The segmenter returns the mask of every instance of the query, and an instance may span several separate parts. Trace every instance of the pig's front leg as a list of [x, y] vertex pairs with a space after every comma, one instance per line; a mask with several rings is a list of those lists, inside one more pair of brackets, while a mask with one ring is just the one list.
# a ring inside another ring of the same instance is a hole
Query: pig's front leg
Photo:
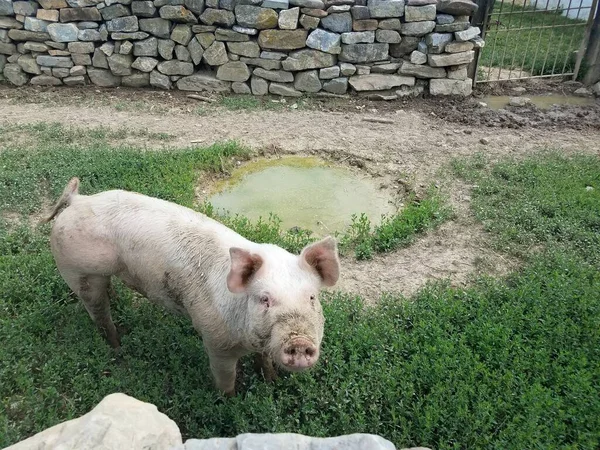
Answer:
[[226, 396], [231, 397], [235, 395], [236, 368], [238, 359], [237, 357], [222, 353], [213, 353], [209, 353], [209, 358], [211, 370], [214, 377], [217, 388], [223, 392]]
[[254, 363], [255, 371], [260, 374], [261, 370], [264, 377], [267, 382], [271, 382], [275, 381], [278, 377], [277, 373], [274, 367], [272, 358], [262, 353], [255, 353]]

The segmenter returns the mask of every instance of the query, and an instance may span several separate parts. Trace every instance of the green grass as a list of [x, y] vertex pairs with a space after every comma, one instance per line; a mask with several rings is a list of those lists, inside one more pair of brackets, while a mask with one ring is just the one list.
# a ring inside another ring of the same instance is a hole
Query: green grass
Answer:
[[[476, 211], [496, 239], [499, 248], [522, 249], [538, 246], [539, 252], [523, 253], [525, 267], [504, 281], [482, 277], [470, 289], [452, 289], [441, 283], [429, 286], [410, 299], [385, 297], [378, 306], [366, 307], [358, 297], [335, 294], [324, 295], [326, 323], [321, 362], [313, 372], [286, 375], [270, 386], [253, 374], [250, 360], [244, 360], [244, 375], [238, 396], [227, 400], [214, 390], [202, 344], [189, 322], [149, 303], [117, 283], [118, 300], [114, 303], [113, 316], [124, 332], [122, 350], [117, 356], [107, 347], [82, 307], [58, 275], [47, 244], [48, 225], [36, 229], [4, 223], [0, 227], [0, 448], [60, 422], [84, 414], [110, 392], [123, 392], [154, 404], [176, 422], [186, 437], [230, 436], [246, 432], [295, 432], [319, 436], [364, 432], [380, 434], [400, 447], [423, 445], [438, 449], [488, 448], [495, 449], [596, 449], [600, 444], [600, 281], [597, 241], [582, 251], [593, 214], [600, 209], [599, 186], [591, 191], [582, 186], [597, 182], [600, 164], [597, 158], [542, 155], [523, 162], [507, 161], [491, 167], [482, 159], [454, 163], [456, 172], [479, 186], [473, 193]], [[224, 155], [244, 155], [246, 150], [234, 144], [161, 153], [142, 153], [129, 149], [46, 144], [35, 151], [3, 151], [0, 171], [0, 203], [26, 215], [35, 210], [44, 187], [55, 197], [71, 175], [82, 175], [84, 193], [126, 186], [185, 204], [193, 203], [193, 174], [199, 170], [220, 170]], [[255, 225], [240, 217], [230, 217], [228, 222], [255, 240], [280, 242], [276, 218]], [[522, 242], [522, 222], [519, 208], [529, 208], [526, 223], [545, 224], [546, 209], [530, 205], [548, 205], [572, 233], [562, 235], [541, 224]], [[369, 227], [363, 236], [379, 251], [409, 242]], [[436, 218], [430, 206], [423, 210], [426, 225]], [[383, 230], [404, 228], [391, 219]], [[290, 247], [301, 245], [303, 232]]]
[[[584, 21], [567, 18], [561, 15], [561, 11], [534, 11], [532, 7], [513, 6], [510, 2], [496, 2], [489, 21], [490, 27], [485, 36], [486, 45], [481, 53], [480, 66], [521, 70], [532, 75], [549, 75], [553, 73], [566, 73], [574, 70], [576, 58], [575, 52], [579, 49], [585, 30]], [[553, 26], [558, 26], [554, 28], [539, 28]], [[507, 73], [501, 76], [506, 79]], [[573, 8], [579, 5], [574, 3]]]

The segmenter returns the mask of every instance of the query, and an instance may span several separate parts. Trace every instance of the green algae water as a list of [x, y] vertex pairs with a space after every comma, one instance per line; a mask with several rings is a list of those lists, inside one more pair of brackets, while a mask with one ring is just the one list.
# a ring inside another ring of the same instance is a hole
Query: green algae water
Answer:
[[317, 158], [288, 157], [275, 160], [261, 160], [250, 163], [234, 171], [230, 179], [218, 187], [218, 192], [207, 200], [219, 211], [242, 215], [254, 220], [260, 217], [267, 218], [271, 212], [275, 214], [282, 220], [282, 227], [286, 228], [299, 227], [309, 229], [318, 234], [324, 234], [345, 230], [350, 223], [352, 214], [365, 213], [373, 223], [379, 223], [381, 215], [396, 212], [387, 193], [377, 187], [377, 183], [366, 176], [341, 167], [332, 167]]

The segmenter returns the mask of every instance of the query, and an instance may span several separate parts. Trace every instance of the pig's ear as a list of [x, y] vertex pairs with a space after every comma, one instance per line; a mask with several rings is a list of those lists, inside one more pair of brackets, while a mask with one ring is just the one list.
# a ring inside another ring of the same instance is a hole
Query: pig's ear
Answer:
[[322, 280], [324, 286], [334, 286], [339, 278], [340, 266], [337, 248], [337, 244], [335, 238], [328, 237], [324, 239], [304, 248], [300, 256], [301, 260], [306, 263], [318, 273]]
[[227, 286], [230, 292], [235, 293], [242, 293], [246, 291], [250, 280], [255, 273], [259, 270], [263, 263], [262, 259], [259, 255], [253, 254], [245, 250], [235, 247], [233, 247], [229, 250], [231, 262], [231, 267], [227, 279]]

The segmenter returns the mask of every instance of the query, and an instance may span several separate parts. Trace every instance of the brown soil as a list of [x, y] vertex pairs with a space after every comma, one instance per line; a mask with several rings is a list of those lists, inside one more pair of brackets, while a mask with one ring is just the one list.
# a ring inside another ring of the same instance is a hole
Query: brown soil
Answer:
[[[259, 108], [235, 111], [227, 109], [216, 96], [213, 104], [187, 98], [185, 93], [132, 90], [11, 88], [0, 85], [0, 123], [59, 122], [68, 126], [126, 128], [172, 135], [169, 146], [208, 145], [217, 141], [236, 139], [261, 153], [313, 154], [358, 166], [399, 190], [408, 182], [418, 191], [433, 183], [444, 184], [445, 177], [439, 171], [453, 159], [482, 152], [493, 160], [506, 156], [522, 156], [546, 148], [558, 149], [566, 153], [581, 152], [600, 154], [600, 103], [590, 107], [559, 107], [544, 112], [530, 107], [496, 111], [479, 108], [477, 98], [467, 100], [424, 98], [383, 103], [356, 99], [312, 99], [305, 103], [289, 100], [283, 105], [267, 98]], [[515, 267], [516, 262], [491, 251], [487, 242], [489, 238], [468, 212], [469, 187], [455, 184], [449, 189], [458, 218], [419, 239], [410, 247], [361, 264], [347, 257], [343, 262], [343, 275], [339, 285], [342, 290], [362, 294], [369, 300], [376, 300], [382, 292], [393, 291], [410, 294], [429, 280], [449, 279], [451, 284], [463, 286], [474, 274], [482, 271], [500, 275]], [[164, 149], [165, 142], [143, 142], [147, 148]], [[372, 123], [366, 119], [386, 119], [391, 123]]]

